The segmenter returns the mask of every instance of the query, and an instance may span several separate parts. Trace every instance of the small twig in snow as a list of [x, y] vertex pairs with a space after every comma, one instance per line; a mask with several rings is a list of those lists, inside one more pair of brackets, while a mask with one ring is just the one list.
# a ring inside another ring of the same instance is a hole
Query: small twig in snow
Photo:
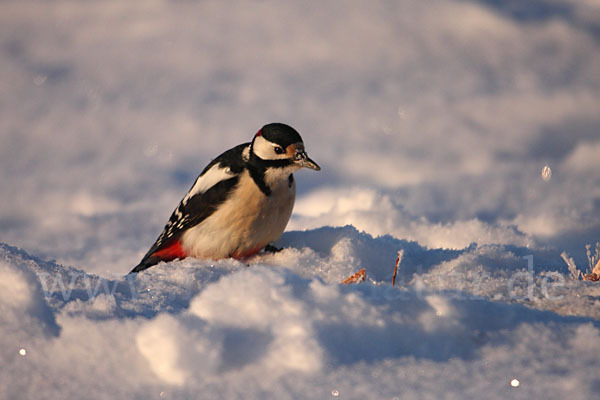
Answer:
[[587, 244], [586, 246], [586, 254], [588, 261], [588, 269], [585, 274], [578, 270], [573, 259], [565, 252], [561, 252], [561, 256], [565, 262], [567, 264], [572, 277], [576, 280], [581, 279], [585, 281], [600, 281], [600, 242], [597, 242], [595, 246], [594, 252], [592, 252], [591, 245]]
[[359, 271], [351, 276], [350, 276], [342, 281], [341, 284], [347, 284], [358, 283], [362, 282], [366, 280], [366, 272], [365, 268], [364, 268]]
[[392, 281], [392, 287], [393, 285], [394, 287], [396, 278], [398, 267], [403, 257], [403, 250], [399, 250], [397, 254], [397, 257], [393, 274]]
[[569, 257], [567, 253], [563, 251], [561, 254], [561, 256], [567, 265], [573, 279], [578, 280], [579, 280], [581, 273], [577, 268], [575, 263], [573, 259]]

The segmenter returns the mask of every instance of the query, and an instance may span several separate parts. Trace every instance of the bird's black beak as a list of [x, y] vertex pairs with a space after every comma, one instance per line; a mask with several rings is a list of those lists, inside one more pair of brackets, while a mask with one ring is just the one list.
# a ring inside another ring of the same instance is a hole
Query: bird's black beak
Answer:
[[294, 163], [299, 166], [302, 167], [312, 169], [318, 171], [321, 169], [318, 164], [308, 157], [305, 151], [303, 150], [299, 150], [301, 151], [297, 151], [294, 157]]

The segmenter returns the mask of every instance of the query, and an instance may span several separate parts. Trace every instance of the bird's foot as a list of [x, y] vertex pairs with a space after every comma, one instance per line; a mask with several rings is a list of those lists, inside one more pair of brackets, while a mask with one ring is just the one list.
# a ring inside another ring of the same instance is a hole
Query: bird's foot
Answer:
[[270, 244], [267, 245], [263, 248], [265, 249], [263, 249], [265, 253], [276, 253], [281, 251], [282, 249], [283, 248], [278, 248]]

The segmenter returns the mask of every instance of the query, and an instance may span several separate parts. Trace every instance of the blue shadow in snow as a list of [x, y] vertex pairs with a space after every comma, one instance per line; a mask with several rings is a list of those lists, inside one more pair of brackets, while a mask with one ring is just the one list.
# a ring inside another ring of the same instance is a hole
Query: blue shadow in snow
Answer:
[[[549, 327], [554, 331], [558, 332], [556, 346], [568, 346], [572, 334], [577, 325], [584, 323], [592, 323], [596, 328], [600, 326], [599, 322], [589, 318], [562, 316], [553, 312], [534, 310], [518, 304], [497, 303], [487, 300], [465, 301], [451, 298], [467, 298], [468, 293], [446, 293], [445, 299], [456, 312], [457, 317], [451, 317], [449, 323], [444, 324], [443, 318], [433, 316], [435, 312], [424, 298], [428, 294], [409, 290], [395, 300], [386, 300], [390, 313], [395, 312], [400, 318], [389, 320], [381, 326], [361, 324], [361, 319], [369, 316], [356, 315], [356, 324], [346, 318], [340, 318], [337, 322], [325, 321], [317, 325], [317, 335], [331, 362], [338, 365], [348, 365], [360, 362], [370, 363], [392, 358], [412, 357], [440, 362], [449, 360], [453, 358], [474, 359], [478, 357], [479, 349], [484, 346], [515, 345], [514, 331], [524, 324], [534, 324]], [[344, 290], [362, 293], [371, 304], [377, 304], [390, 295], [388, 288], [368, 285], [343, 288]], [[438, 326], [428, 329], [422, 318], [426, 313], [441, 321]], [[378, 297], [372, 293], [382, 291]]]
[[600, 23], [595, 23], [587, 21], [581, 21], [576, 14], [573, 4], [552, 2], [536, 0], [463, 0], [480, 3], [494, 10], [515, 20], [523, 22], [541, 22], [556, 19], [562, 20], [571, 25], [579, 28], [593, 35], [596, 39], [600, 39]]

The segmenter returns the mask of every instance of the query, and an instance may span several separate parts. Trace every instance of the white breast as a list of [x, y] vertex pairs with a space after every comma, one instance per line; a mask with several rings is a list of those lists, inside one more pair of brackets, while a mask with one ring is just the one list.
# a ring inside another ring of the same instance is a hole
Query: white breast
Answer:
[[279, 238], [283, 232], [291, 215], [295, 198], [295, 181], [290, 185], [288, 179], [281, 179], [271, 183], [271, 195], [267, 196], [261, 192], [246, 170], [240, 177], [240, 181], [227, 201], [222, 204], [218, 210], [201, 223], [185, 232], [182, 238], [182, 248], [190, 256], [201, 258], [217, 258], [235, 257], [240, 258], [253, 253]]

